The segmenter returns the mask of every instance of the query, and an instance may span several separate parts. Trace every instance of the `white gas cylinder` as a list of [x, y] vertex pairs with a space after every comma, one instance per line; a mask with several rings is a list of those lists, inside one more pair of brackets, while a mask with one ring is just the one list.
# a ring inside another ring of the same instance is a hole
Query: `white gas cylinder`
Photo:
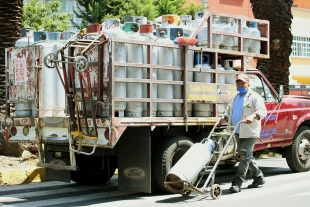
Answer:
[[[193, 67], [197, 68], [201, 68], [201, 72], [194, 72], [194, 82], [212, 83], [212, 73], [207, 72], [205, 71], [213, 68], [206, 62], [202, 64], [197, 64]], [[196, 104], [196, 102], [193, 106], [193, 116], [198, 117], [210, 117], [211, 115], [212, 110], [211, 108], [212, 104], [206, 103], [200, 104]]]
[[[111, 18], [113, 19], [108, 19], [105, 21], [105, 25], [106, 29], [103, 29], [103, 33], [107, 34], [109, 38], [116, 38], [125, 39], [127, 38], [126, 33], [122, 30], [120, 28], [120, 20], [116, 18]], [[126, 51], [126, 47], [125, 43], [118, 43], [116, 44], [115, 45], [115, 53], [114, 58], [113, 56], [115, 62], [125, 63], [127, 60]], [[120, 98], [126, 98], [126, 83], [120, 82], [115, 82], [114, 89], [113, 88], [115, 97]], [[115, 102], [114, 108], [116, 112], [117, 112], [119, 117], [123, 117], [125, 116], [124, 112], [126, 108], [126, 102]], [[116, 66], [114, 72], [115, 78], [126, 78], [126, 67], [118, 66]], [[105, 49], [104, 50], [104, 63], [106, 68], [108, 68], [109, 58], [109, 44], [104, 44]], [[105, 77], [107, 77], [107, 74], [105, 74]]]
[[[196, 45], [201, 46], [207, 46], [208, 44], [208, 26], [207, 22], [205, 22], [201, 29], [198, 33], [196, 38], [198, 39]], [[197, 11], [196, 10], [195, 17], [194, 26], [197, 27], [198, 27], [203, 18], [205, 14], [205, 11], [201, 10]]]
[[[232, 48], [234, 44], [234, 38], [231, 36], [225, 35], [221, 35], [221, 46], [220, 44], [221, 49], [232, 50]], [[220, 25], [221, 31], [229, 33], [234, 33], [234, 28], [232, 26], [232, 19], [222, 17], [222, 20]]]
[[147, 24], [147, 17], [141, 16], [134, 16], [133, 19], [133, 21], [141, 25], [142, 24]]
[[[249, 52], [250, 42], [248, 38], [243, 38], [243, 52]], [[246, 21], [243, 21], [242, 30], [243, 28], [243, 35], [248, 36], [249, 34], [249, 29], [247, 25], [246, 26]]]
[[[194, 51], [192, 50], [187, 50], [186, 55], [187, 68], [188, 67], [193, 68], [194, 58]], [[174, 99], [182, 99], [183, 97], [182, 90], [182, 86], [180, 85], [175, 85], [173, 86], [174, 90]], [[174, 103], [173, 106], [173, 113], [175, 117], [179, 117], [182, 116], [182, 104], [178, 103]], [[181, 66], [181, 54], [179, 49], [175, 49], [174, 52], [174, 66]], [[183, 79], [182, 80], [183, 74], [182, 76], [182, 71], [173, 71], [174, 79], [176, 81], [182, 81]], [[187, 114], [188, 116], [192, 116], [192, 104], [187, 103]], [[193, 72], [187, 72], [187, 81], [189, 82], [193, 82]]]
[[[253, 53], [260, 54], [261, 44], [259, 40], [254, 40], [250, 39], [249, 45], [250, 44], [249, 48], [249, 52]], [[261, 34], [257, 27], [257, 23], [256, 22], [252, 22], [251, 27], [249, 29], [249, 35], [255, 37], [261, 37]]]
[[[233, 64], [232, 60], [228, 59], [224, 60], [223, 61], [223, 67], [224, 67], [226, 71], [235, 71], [232, 66], [232, 62]], [[228, 84], [235, 84], [235, 75], [233, 74], [225, 74], [225, 83]]]
[[[139, 44], [128, 44], [126, 45], [127, 51], [127, 62], [129, 63], [142, 64], [143, 62], [143, 45]], [[143, 96], [143, 84], [141, 83], [127, 83], [126, 93], [126, 97], [129, 98], [142, 98]], [[127, 117], [142, 117], [142, 102], [126, 102], [126, 106], [125, 115]], [[139, 79], [143, 79], [143, 69], [139, 67], [127, 67], [126, 77], [128, 78]], [[131, 32], [133, 33], [127, 33], [129, 39], [134, 40], [146, 41], [146, 37], [141, 36], [139, 33]]]
[[[219, 48], [221, 44], [221, 35], [216, 34], [212, 34], [212, 48], [219, 49]], [[221, 28], [219, 24], [219, 20], [217, 16], [214, 16], [212, 20], [212, 30], [215, 31], [221, 31]]]
[[[152, 42], [156, 42], [157, 41], [157, 37], [153, 35], [153, 25], [151, 24], [144, 24], [140, 25], [140, 35], [146, 37], [146, 41]], [[158, 61], [157, 47], [152, 46], [152, 52], [151, 50], [152, 61], [152, 65], [157, 65]], [[151, 99], [156, 99], [157, 97], [157, 84], [153, 84], [152, 87]], [[143, 46], [143, 61], [146, 65], [147, 63], [147, 46]], [[142, 104], [143, 112], [143, 117], [147, 117], [147, 102], [143, 102]], [[152, 116], [156, 118], [157, 107], [157, 103], [153, 102], [152, 109]], [[153, 68], [151, 76], [152, 81], [153, 80], [157, 80], [157, 69]], [[143, 83], [143, 98], [147, 98], [147, 84]], [[143, 79], [147, 79], [147, 68], [143, 68]]]
[[[158, 47], [157, 51], [158, 53], [158, 64], [160, 65], [164, 65], [173, 66], [174, 62], [174, 55], [173, 48], [170, 48]], [[158, 93], [157, 97], [161, 99], [172, 99], [174, 98], [173, 91], [173, 85], [162, 84], [158, 84]], [[172, 117], [173, 115], [173, 103], [158, 103], [157, 112], [157, 116], [160, 117]], [[173, 71], [171, 70], [158, 69], [157, 72], [157, 76], [158, 80], [174, 81], [173, 80]], [[173, 41], [168, 38], [164, 38], [160, 37], [158, 40], [159, 43], [172, 44], [173, 44]]]
[[[194, 181], [194, 180], [202, 169], [208, 164], [212, 157], [213, 152], [216, 146], [215, 142], [211, 139], [206, 138], [206, 141], [203, 143], [196, 143], [193, 145], [191, 147], [178, 161], [171, 169], [167, 174], [165, 178], [165, 181], [177, 181], [184, 180], [190, 183]], [[177, 184], [177, 189], [179, 190], [183, 182], [181, 182]], [[173, 184], [169, 184], [171, 188], [175, 189]], [[183, 186], [182, 190], [185, 187]], [[199, 159], [196, 158], [199, 157]]]

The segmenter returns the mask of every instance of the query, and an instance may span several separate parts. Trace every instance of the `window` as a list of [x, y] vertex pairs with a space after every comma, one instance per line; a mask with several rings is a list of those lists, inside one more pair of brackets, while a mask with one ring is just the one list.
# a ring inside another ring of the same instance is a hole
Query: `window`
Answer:
[[292, 48], [292, 56], [299, 57], [310, 57], [310, 38], [306, 37], [293, 37]]
[[274, 93], [270, 90], [267, 84], [259, 77], [255, 75], [251, 75], [250, 78], [250, 88], [254, 91], [261, 95], [267, 103], [268, 102], [274, 102], [276, 100], [275, 97]]

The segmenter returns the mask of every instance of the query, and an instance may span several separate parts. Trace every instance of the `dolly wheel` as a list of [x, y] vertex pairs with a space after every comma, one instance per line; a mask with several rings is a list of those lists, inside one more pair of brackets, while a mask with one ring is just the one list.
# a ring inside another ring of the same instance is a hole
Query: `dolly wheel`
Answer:
[[188, 197], [191, 193], [191, 191], [186, 191], [182, 193], [183, 198], [184, 197]]
[[220, 198], [220, 197], [222, 194], [222, 189], [220, 185], [218, 184], [214, 184], [211, 188], [210, 193], [211, 197], [215, 200], [219, 198]]
[[54, 61], [56, 57], [56, 54], [54, 53], [49, 53], [48, 55], [44, 57], [44, 65], [48, 68], [53, 68], [55, 67], [55, 63]]
[[86, 57], [84, 56], [77, 56], [74, 60], [73, 65], [74, 69], [78, 72], [83, 72], [87, 69], [88, 63], [88, 61]]

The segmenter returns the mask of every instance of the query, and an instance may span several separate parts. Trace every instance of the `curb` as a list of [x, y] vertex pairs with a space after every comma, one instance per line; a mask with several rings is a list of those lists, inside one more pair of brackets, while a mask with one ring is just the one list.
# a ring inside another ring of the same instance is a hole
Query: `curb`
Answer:
[[45, 173], [45, 168], [41, 167], [34, 167], [36, 168], [20, 169], [14, 169], [4, 170], [0, 171], [0, 185], [15, 185], [29, 183], [35, 183], [40, 182], [45, 180], [46, 172]]

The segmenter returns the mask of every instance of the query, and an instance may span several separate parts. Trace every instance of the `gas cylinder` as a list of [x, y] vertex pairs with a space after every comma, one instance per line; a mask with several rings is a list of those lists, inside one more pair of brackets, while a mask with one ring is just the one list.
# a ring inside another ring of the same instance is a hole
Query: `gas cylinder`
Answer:
[[133, 22], [135, 22], [141, 25], [142, 24], [147, 24], [147, 17], [141, 16], [134, 16], [133, 18]]
[[[143, 45], [139, 44], [128, 44], [126, 45], [127, 57], [127, 63], [142, 64], [143, 62]], [[142, 98], [143, 96], [143, 84], [141, 83], [127, 83], [126, 93], [126, 97], [129, 98]], [[127, 117], [142, 117], [142, 102], [126, 102], [126, 106], [125, 115]], [[128, 78], [139, 79], [143, 79], [143, 68], [139, 67], [127, 67], [126, 73], [126, 77]], [[145, 41], [149, 38], [141, 36], [138, 31], [133, 31], [131, 32], [127, 32], [127, 35], [128, 39], [133, 40]], [[126, 25], [131, 23], [127, 23], [126, 22], [125, 27]], [[135, 23], [133, 24], [137, 25], [139, 24]]]
[[[140, 35], [146, 37], [146, 41], [152, 42], [156, 42], [157, 40], [156, 36], [153, 35], [153, 25], [151, 24], [141, 24], [140, 27]], [[152, 60], [151, 64], [153, 65], [157, 65], [158, 60], [157, 55], [157, 47], [153, 46], [151, 52]], [[157, 97], [157, 84], [153, 84], [152, 87], [151, 99], [156, 99]], [[147, 63], [147, 46], [143, 46], [143, 61], [146, 65]], [[157, 103], [153, 102], [152, 112], [152, 116], [156, 118], [157, 107]], [[146, 117], [147, 115], [147, 102], [143, 102], [142, 104], [143, 110], [143, 116]], [[153, 68], [151, 76], [152, 81], [153, 80], [157, 80], [157, 69]], [[147, 84], [143, 84], [143, 98], [147, 98]], [[147, 79], [147, 68], [143, 68], [143, 79]]]
[[[205, 71], [206, 70], [212, 69], [212, 67], [210, 65], [210, 54], [204, 53], [196, 53], [195, 56], [195, 68], [201, 68], [202, 71], [200, 72], [194, 72], [194, 79], [193, 81], [195, 82], [212, 83], [212, 74]], [[212, 110], [211, 107], [212, 104], [206, 103], [202, 103], [204, 104], [193, 104], [193, 116], [200, 117], [210, 117], [211, 115]]]
[[[221, 73], [220, 73], [218, 75], [218, 81], [216, 81], [220, 84], [225, 84], [225, 74]], [[220, 72], [225, 71], [225, 68], [221, 66], [223, 65], [219, 64], [218, 65], [217, 71], [222, 71]]]
[[134, 22], [134, 20], [135, 16], [130, 15], [126, 15], [125, 17], [124, 15], [124, 23], [129, 22]]
[[49, 35], [48, 35], [49, 33], [45, 31], [36, 31], [38, 32], [34, 32], [34, 42], [42, 41], [47, 40], [49, 39]]
[[180, 22], [179, 20], [179, 26], [192, 26], [192, 16], [190, 15], [180, 15], [179, 18]]
[[[221, 35], [216, 34], [212, 34], [212, 48], [219, 49], [219, 48], [221, 44]], [[215, 31], [221, 31], [221, 29], [219, 23], [219, 18], [216, 16], [214, 16], [212, 20], [212, 30]]]
[[21, 28], [21, 37], [33, 37], [34, 35], [34, 29], [32, 28]]
[[[249, 50], [250, 42], [248, 38], [243, 38], [243, 52], [249, 52]], [[246, 21], [243, 21], [242, 26], [243, 31], [243, 35], [248, 36], [249, 34], [249, 29], [246, 23]]]
[[[59, 77], [56, 69], [52, 68], [52, 69], [48, 68], [42, 63], [42, 79], [40, 88], [42, 88], [42, 95], [39, 100], [39, 112], [40, 116], [48, 117], [63, 116], [66, 114], [64, 112], [65, 108], [65, 99], [62, 97], [65, 97], [65, 92], [62, 85], [60, 77]], [[46, 42], [37, 42], [42, 48], [42, 57], [46, 57], [50, 53], [56, 54], [59, 47], [61, 47], [61, 41], [50, 41]]]
[[[198, 40], [196, 44], [198, 46], [207, 46], [208, 44], [208, 26], [207, 22], [205, 22], [201, 29], [198, 33], [196, 37]], [[205, 14], [205, 11], [203, 10], [198, 10], [200, 11], [196, 11], [195, 16], [195, 27], [198, 27], [203, 18]]]
[[[192, 50], [187, 50], [186, 53], [186, 59], [187, 67], [193, 68], [194, 62], [194, 51]], [[175, 85], [173, 86], [174, 92], [174, 99], [179, 99], [183, 98], [182, 90], [182, 86], [180, 85]], [[173, 113], [175, 117], [179, 117], [182, 116], [182, 104], [178, 103], [174, 103], [173, 106]], [[174, 49], [174, 66], [181, 66], [181, 51], [178, 49]], [[174, 79], [176, 81], [181, 81], [183, 80], [182, 71], [173, 71]], [[187, 114], [188, 116], [192, 116], [192, 104], [187, 103]], [[189, 82], [193, 82], [193, 72], [187, 72], [187, 81]]]
[[[229, 33], [233, 33], [234, 31], [233, 27], [232, 26], [232, 20], [231, 18], [223, 17], [221, 18], [220, 27], [221, 31]], [[220, 44], [221, 49], [232, 50], [232, 48], [234, 44], [234, 38], [231, 36], [225, 35], [221, 35], [221, 46]]]
[[[238, 30], [239, 26], [238, 23], [238, 19], [234, 19], [236, 20], [232, 21], [233, 32], [237, 34], [238, 34]], [[238, 51], [238, 46], [239, 42], [238, 39], [240, 38], [236, 37], [233, 37], [233, 48], [231, 48], [235, 51]]]
[[[65, 116], [66, 99], [63, 97], [67, 96], [65, 95], [65, 91], [63, 86], [61, 80], [63, 80], [63, 73], [58, 74], [56, 70], [55, 72], [55, 69], [51, 69], [54, 71], [54, 81], [53, 85], [55, 88], [55, 90], [56, 94], [54, 95], [53, 106], [53, 117], [61, 117]], [[63, 46], [63, 41], [56, 41], [54, 48], [55, 48], [55, 52], [61, 47]], [[68, 49], [65, 49], [64, 51], [64, 55], [67, 56], [68, 56]]]
[[[122, 30], [120, 28], [120, 20], [116, 18], [111, 18], [113, 19], [107, 19], [105, 22], [105, 29], [103, 29], [103, 33], [107, 34], [110, 38], [118, 38], [125, 39], [127, 38], [126, 33]], [[119, 43], [115, 44], [115, 50], [114, 61], [117, 62], [125, 63], [127, 61], [126, 52], [126, 47], [125, 43]], [[114, 89], [113, 88], [115, 97], [120, 98], [126, 98], [126, 83], [120, 82], [115, 82]], [[126, 108], [126, 102], [115, 102], [114, 110], [117, 112], [119, 117], [124, 117], [124, 112]], [[126, 78], [126, 67], [118, 66], [115, 67], [115, 73], [114, 71], [115, 78]], [[105, 49], [104, 50], [104, 63], [106, 68], [108, 68], [109, 58], [109, 44], [104, 44]], [[107, 74], [103, 74], [106, 76], [107, 78]]]
[[[206, 138], [206, 141], [203, 143], [197, 143], [193, 144], [189, 150], [185, 153], [171, 169], [167, 174], [165, 177], [165, 181], [182, 181], [180, 180], [186, 181], [190, 183], [192, 183], [199, 173], [210, 161], [212, 157], [213, 151], [215, 150], [216, 146], [215, 142], [212, 139]], [[169, 187], [176, 190], [180, 190], [180, 185], [181, 185], [185, 184], [182, 182], [178, 182], [176, 187], [174, 184], [169, 184]], [[185, 187], [183, 186], [182, 185], [181, 190]]]
[[[173, 66], [174, 62], [174, 55], [173, 48], [169, 48], [159, 47], [157, 48], [158, 56], [158, 64], [160, 65], [164, 65]], [[157, 97], [163, 99], [172, 99], [174, 98], [173, 91], [173, 85], [159, 84], [158, 85], [158, 93]], [[173, 104], [171, 103], [158, 103], [157, 114], [158, 117], [172, 117], [173, 115]], [[171, 70], [158, 69], [157, 72], [158, 77], [157, 75], [158, 80], [174, 81], [173, 80], [173, 71]], [[167, 35], [167, 33], [159, 33], [159, 30], [164, 32], [168, 32], [167, 28], [158, 28], [157, 31], [158, 37], [158, 41], [156, 42], [167, 44], [173, 44], [173, 42]]]
[[[249, 48], [249, 52], [253, 53], [260, 54], [261, 44], [259, 40], [254, 40], [250, 39], [249, 46], [250, 44]], [[255, 37], [261, 37], [261, 34], [257, 27], [257, 23], [252, 21], [251, 26], [249, 29], [249, 35]]]
[[99, 33], [102, 29], [102, 24], [96, 23], [92, 23], [94, 24], [89, 24], [87, 30], [88, 33]]
[[124, 30], [127, 34], [128, 32], [132, 33], [131, 32], [135, 33], [139, 33], [140, 28], [140, 24], [135, 22], [128, 22], [124, 23]]
[[[232, 66], [233, 61], [229, 59], [224, 59], [226, 60], [222, 60], [223, 64], [223, 68], [224, 67], [226, 71], [235, 71]], [[233, 74], [225, 74], [225, 83], [228, 84], [235, 84], [235, 75]]]
[[49, 32], [49, 33], [48, 37], [49, 35], [49, 40], [60, 40], [61, 38], [61, 32]]
[[183, 36], [186, 37], [190, 37], [190, 36], [194, 31], [195, 29], [192, 24], [192, 16], [190, 15], [180, 15], [179, 18], [180, 19], [179, 24], [180, 27], [183, 28]]
[[178, 25], [178, 15], [174, 14], [169, 14], [165, 15], [162, 15], [162, 27], [165, 27], [169, 25]]
[[22, 47], [30, 45], [34, 43], [34, 29], [32, 28], [22, 28], [21, 31], [21, 38], [16, 41], [15, 43], [15, 47]]

